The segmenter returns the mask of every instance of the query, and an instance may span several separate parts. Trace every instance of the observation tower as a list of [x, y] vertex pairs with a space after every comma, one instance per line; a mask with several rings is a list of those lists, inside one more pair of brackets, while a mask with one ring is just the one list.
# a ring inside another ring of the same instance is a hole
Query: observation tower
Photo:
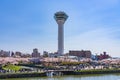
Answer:
[[59, 55], [63, 55], [64, 51], [64, 24], [68, 17], [68, 16], [65, 12], [59, 11], [60, 12], [56, 12], [54, 15], [54, 17], [58, 25], [58, 53]]

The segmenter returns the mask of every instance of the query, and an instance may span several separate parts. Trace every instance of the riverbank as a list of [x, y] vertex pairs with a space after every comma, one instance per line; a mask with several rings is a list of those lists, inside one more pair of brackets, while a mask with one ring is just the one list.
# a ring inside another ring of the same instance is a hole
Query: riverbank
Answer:
[[[118, 69], [115, 70], [111, 69], [113, 70], [107, 69], [105, 70], [86, 70], [72, 71], [60, 71], [64, 74], [62, 75], [83, 75], [96, 74], [107, 74], [116, 73], [120, 73], [120, 70]], [[6, 73], [0, 74], [0, 79], [14, 78], [19, 78], [32, 77], [47, 77], [46, 73], [48, 72], [40, 72], [42, 73], [38, 72], [33, 72], [35, 73]], [[53, 72], [54, 72], [54, 71], [53, 70]]]

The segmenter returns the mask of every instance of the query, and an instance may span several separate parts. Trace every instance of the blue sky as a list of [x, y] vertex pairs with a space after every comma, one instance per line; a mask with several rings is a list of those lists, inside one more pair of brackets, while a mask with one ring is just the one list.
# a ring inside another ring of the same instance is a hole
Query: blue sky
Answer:
[[102, 53], [104, 50], [112, 56], [118, 56], [120, 57], [120, 11], [120, 1], [118, 0], [0, 0], [0, 49], [6, 50], [9, 51], [20, 51], [26, 53], [31, 53], [33, 48], [38, 48], [41, 53], [46, 50], [46, 51], [53, 52], [57, 51], [57, 32], [58, 28], [56, 23], [53, 17], [55, 12], [60, 11], [64, 11], [69, 17], [67, 21], [65, 22], [64, 27], [65, 47], [65, 52], [68, 52], [68, 50], [91, 50], [93, 54], [98, 53]]

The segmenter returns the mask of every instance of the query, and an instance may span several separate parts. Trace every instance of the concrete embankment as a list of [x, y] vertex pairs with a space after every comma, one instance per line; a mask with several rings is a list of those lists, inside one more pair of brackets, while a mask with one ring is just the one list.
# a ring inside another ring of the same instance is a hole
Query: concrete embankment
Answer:
[[4, 74], [0, 74], [0, 79], [11, 78], [18, 78], [31, 77], [42, 77], [46, 76], [46, 73], [6, 73]]
[[[116, 73], [120, 73], [120, 70], [81, 70], [79, 71], [59, 71], [64, 74], [62, 75], [82, 75], [95, 74], [107, 74]], [[46, 77], [47, 76], [46, 73], [48, 72], [44, 72], [42, 73], [37, 72], [35, 73], [6, 73], [2, 74], [4, 73], [0, 74], [0, 79], [13, 78], [18, 78], [31, 77]]]
[[120, 73], [120, 70], [82, 70], [84, 71], [80, 70], [82, 71], [74, 71], [74, 75], [81, 75], [94, 74], [107, 74], [116, 73]]

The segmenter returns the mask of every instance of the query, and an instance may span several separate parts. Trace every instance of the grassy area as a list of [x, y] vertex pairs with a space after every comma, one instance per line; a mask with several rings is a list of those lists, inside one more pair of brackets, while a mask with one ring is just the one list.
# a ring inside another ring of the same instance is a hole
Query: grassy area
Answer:
[[22, 68], [19, 66], [15, 66], [17, 65], [8, 64], [10, 65], [5, 65], [1, 67], [5, 70], [9, 70], [18, 71]]
[[63, 62], [59, 64], [62, 65], [74, 65], [85, 64], [87, 65], [89, 63], [77, 62]]
[[41, 69], [45, 67], [43, 66], [42, 66], [34, 64], [18, 64], [18, 66], [23, 66], [35, 68], [40, 68]]

